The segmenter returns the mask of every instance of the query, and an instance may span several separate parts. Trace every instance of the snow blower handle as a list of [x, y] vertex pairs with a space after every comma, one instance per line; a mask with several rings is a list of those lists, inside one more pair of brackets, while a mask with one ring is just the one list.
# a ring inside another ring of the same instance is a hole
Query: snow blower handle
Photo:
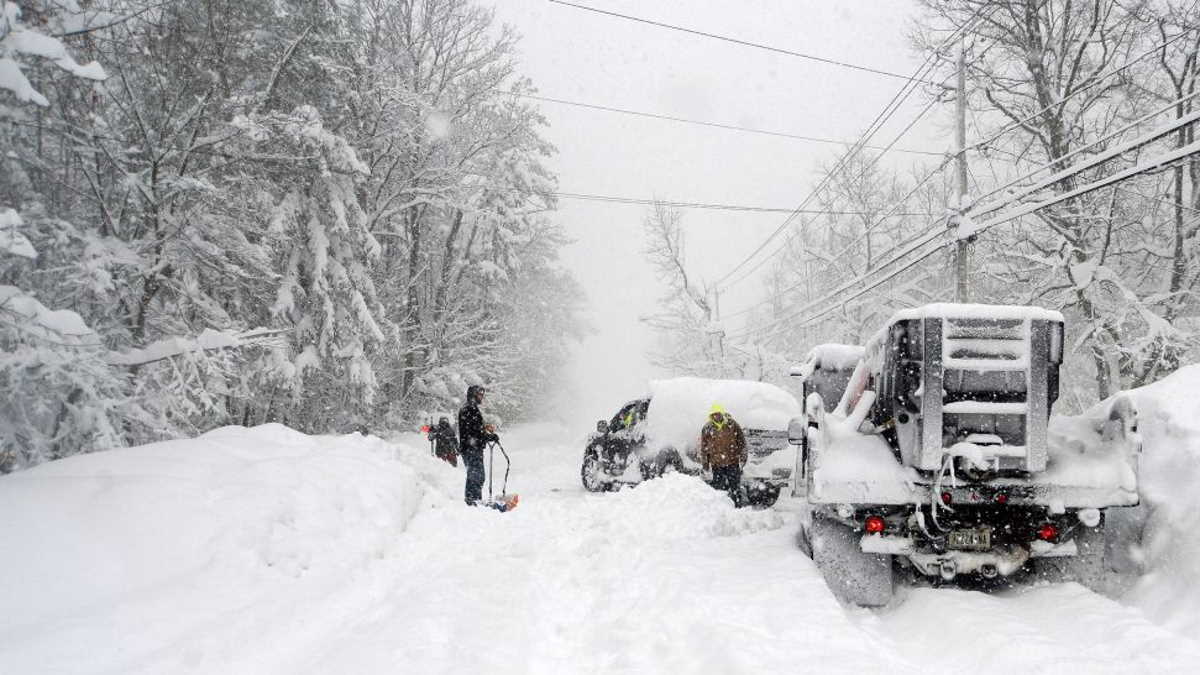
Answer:
[[505, 450], [498, 439], [491, 440], [488, 447], [490, 451], [489, 457], [488, 478], [488, 491], [489, 501], [493, 496], [493, 481], [494, 453], [496, 448], [499, 448], [506, 463], [506, 467], [501, 494], [507, 494], [507, 481], [511, 467], [511, 461]]

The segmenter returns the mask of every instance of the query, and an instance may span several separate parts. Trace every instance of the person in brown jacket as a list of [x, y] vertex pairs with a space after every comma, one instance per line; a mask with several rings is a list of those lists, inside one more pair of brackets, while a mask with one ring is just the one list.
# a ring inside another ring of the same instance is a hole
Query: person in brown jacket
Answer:
[[744, 433], [739, 424], [726, 412], [720, 406], [714, 405], [707, 422], [701, 431], [700, 450], [699, 454], [702, 467], [705, 473], [711, 472], [710, 485], [716, 489], [726, 491], [736, 506], [741, 507], [743, 503], [741, 488], [742, 469], [748, 458], [747, 446]]

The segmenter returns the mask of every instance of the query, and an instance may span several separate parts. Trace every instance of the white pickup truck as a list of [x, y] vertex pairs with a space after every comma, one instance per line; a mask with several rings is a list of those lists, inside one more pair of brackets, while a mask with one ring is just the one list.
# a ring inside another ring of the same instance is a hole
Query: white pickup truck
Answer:
[[[812, 522], [801, 536], [832, 590], [846, 601], [865, 606], [885, 605], [892, 595], [894, 574], [901, 572], [948, 581], [964, 577], [983, 579], [1043, 577], [1102, 587], [1105, 575], [1105, 509], [1138, 504], [1137, 457], [1140, 450], [1136, 411], [1129, 399], [1115, 398], [1088, 416], [1051, 418], [1063, 355], [1063, 318], [1059, 313], [1031, 307], [937, 304], [896, 313], [867, 345], [848, 378], [844, 361], [833, 365], [839, 376], [822, 375], [820, 363], [805, 369], [806, 411], [789, 428], [791, 442], [804, 447], [796, 489], [813, 505]], [[843, 388], [815, 385], [844, 381]], [[836, 406], [825, 398], [837, 394]]]

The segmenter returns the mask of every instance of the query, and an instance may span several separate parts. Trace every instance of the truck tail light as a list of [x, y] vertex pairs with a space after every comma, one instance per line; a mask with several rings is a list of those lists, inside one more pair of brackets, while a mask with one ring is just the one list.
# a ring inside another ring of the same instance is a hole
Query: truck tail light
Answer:
[[882, 517], [876, 516], [869, 516], [865, 521], [864, 528], [867, 533], [872, 534], [882, 533], [886, 527], [886, 522]]
[[1049, 542], [1054, 541], [1058, 536], [1058, 530], [1056, 526], [1047, 522], [1039, 528], [1037, 534], [1039, 539]]

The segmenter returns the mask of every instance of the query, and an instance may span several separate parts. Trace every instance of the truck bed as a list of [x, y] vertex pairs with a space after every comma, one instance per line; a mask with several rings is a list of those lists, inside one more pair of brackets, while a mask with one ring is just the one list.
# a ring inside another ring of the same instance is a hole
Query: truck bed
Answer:
[[936, 491], [949, 492], [953, 503], [965, 504], [990, 502], [1000, 494], [1011, 505], [1039, 505], [1053, 508], [1102, 508], [1110, 506], [1132, 506], [1138, 503], [1136, 464], [1119, 446], [1099, 443], [1089, 445], [1084, 452], [1077, 446], [1051, 444], [1050, 463], [1046, 471], [973, 483], [945, 474], [939, 483], [935, 472], [922, 472], [903, 466], [892, 450], [880, 436], [865, 434], [854, 434], [840, 439], [833, 448], [824, 451], [817, 442], [812, 448], [812, 477], [808, 500], [817, 504], [859, 503], [892, 504], [928, 503]]

